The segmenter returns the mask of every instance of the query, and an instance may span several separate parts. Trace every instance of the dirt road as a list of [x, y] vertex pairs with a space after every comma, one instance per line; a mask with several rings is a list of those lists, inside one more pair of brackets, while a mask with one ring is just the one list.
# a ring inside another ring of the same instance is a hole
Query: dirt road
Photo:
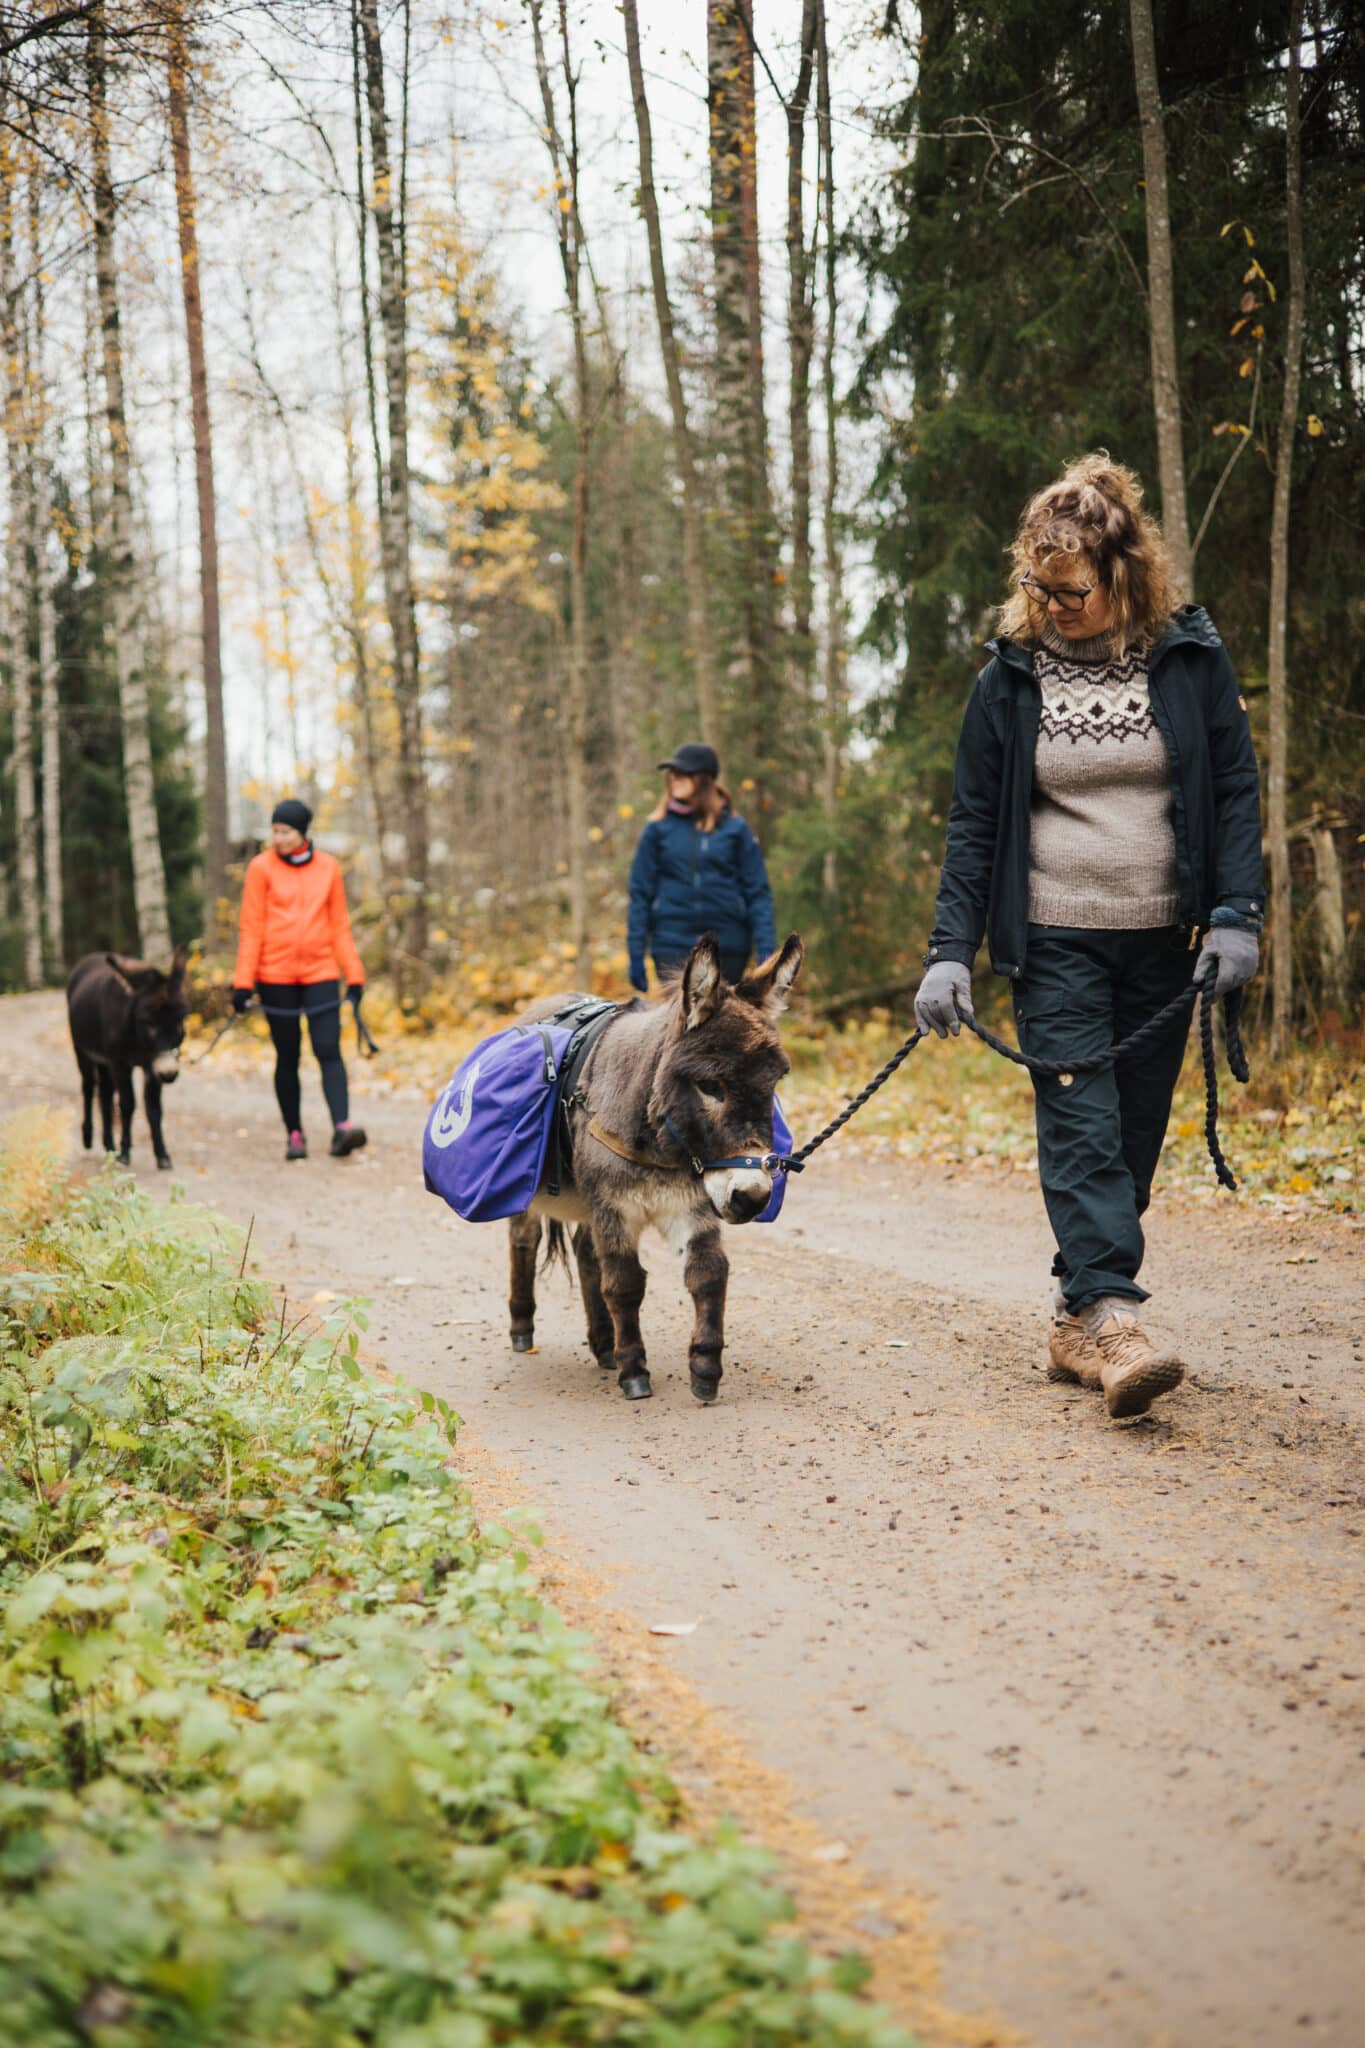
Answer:
[[[168, 1096], [167, 1134], [178, 1172], [157, 1177], [141, 1123], [134, 1146], [138, 1179], [162, 1192], [170, 1181], [253, 1226], [259, 1264], [302, 1304], [326, 1291], [372, 1298], [371, 1344], [396, 1372], [453, 1400], [480, 1455], [511, 1471], [557, 1549], [596, 1575], [628, 1626], [695, 1620], [695, 1633], [659, 1647], [756, 1761], [786, 1774], [803, 1814], [878, 1887], [932, 1896], [947, 2002], [992, 2013], [1045, 2048], [1278, 2048], [1302, 2041], [1356, 2048], [1365, 2040], [1365, 1235], [1342, 1222], [1284, 1225], [1238, 1209], [1157, 1208], [1147, 1278], [1196, 1365], [1187, 1385], [1139, 1422], [1110, 1424], [1097, 1397], [1048, 1385], [1042, 1372], [1047, 1241], [1035, 1185], [984, 1177], [920, 1178], [833, 1147], [791, 1192], [779, 1227], [731, 1233], [730, 1348], [720, 1404], [703, 1411], [687, 1394], [685, 1302], [674, 1260], [655, 1244], [645, 1317], [657, 1398], [627, 1405], [587, 1356], [576, 1299], [559, 1276], [544, 1283], [536, 1353], [514, 1359], [507, 1346], [503, 1231], [460, 1225], [420, 1188], [421, 1102], [360, 1099], [372, 1147], [344, 1164], [321, 1157], [286, 1170], [264, 1053], [250, 1083], [201, 1067]], [[48, 1096], [77, 1108], [59, 1000], [39, 996], [0, 1003], [0, 1110]], [[304, 1097], [314, 1132], [325, 1129], [315, 1072]], [[872, 1913], [863, 1929], [872, 1946], [892, 1928]]]

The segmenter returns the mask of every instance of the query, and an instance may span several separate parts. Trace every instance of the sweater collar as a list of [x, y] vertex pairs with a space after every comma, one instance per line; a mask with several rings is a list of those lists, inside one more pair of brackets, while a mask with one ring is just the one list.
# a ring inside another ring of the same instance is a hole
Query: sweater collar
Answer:
[[314, 848], [311, 839], [297, 852], [290, 854], [282, 853], [275, 849], [276, 857], [286, 864], [297, 868], [308, 864], [314, 859]]
[[1108, 636], [1103, 634], [1076, 640], [1067, 639], [1048, 617], [1042, 624], [1040, 638], [1042, 648], [1057, 659], [1088, 665], [1102, 664], [1110, 658], [1111, 653]]

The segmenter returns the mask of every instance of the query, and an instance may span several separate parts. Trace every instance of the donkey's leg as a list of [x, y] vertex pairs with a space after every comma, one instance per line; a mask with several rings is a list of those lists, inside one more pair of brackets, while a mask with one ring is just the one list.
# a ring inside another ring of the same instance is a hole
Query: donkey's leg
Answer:
[[595, 1247], [601, 1272], [602, 1293], [613, 1324], [615, 1359], [621, 1391], [630, 1400], [649, 1398], [652, 1392], [638, 1316], [646, 1287], [646, 1275], [635, 1248], [621, 1229], [614, 1215], [606, 1220], [605, 1228], [594, 1222]]
[[153, 1071], [145, 1070], [144, 1078], [143, 1105], [151, 1133], [157, 1166], [161, 1169], [170, 1169], [173, 1163], [164, 1143], [162, 1120], [162, 1083]]
[[98, 1069], [98, 1079], [103, 1148], [106, 1153], [114, 1152], [114, 1079], [112, 1071], [107, 1065], [101, 1064]]
[[573, 1240], [579, 1275], [581, 1293], [587, 1321], [588, 1341], [599, 1365], [605, 1370], [613, 1370], [616, 1364], [613, 1320], [603, 1297], [601, 1272], [590, 1226], [583, 1225], [574, 1231]]
[[541, 1223], [538, 1217], [528, 1212], [511, 1217], [509, 1227], [510, 1249], [510, 1288], [509, 1299], [511, 1344], [515, 1352], [530, 1352], [534, 1345], [535, 1286], [537, 1255], [541, 1237]]
[[83, 1055], [77, 1055], [82, 1087], [82, 1115], [81, 1134], [84, 1149], [91, 1149], [93, 1142], [93, 1104], [96, 1082], [96, 1070], [93, 1063]]
[[689, 1348], [689, 1370], [692, 1393], [698, 1400], [708, 1404], [716, 1399], [722, 1373], [723, 1327], [729, 1265], [718, 1228], [706, 1228], [690, 1240], [684, 1268], [684, 1283], [694, 1303], [695, 1317]]
[[135, 1096], [132, 1069], [122, 1066], [118, 1071], [117, 1079], [121, 1132], [119, 1154], [120, 1164], [131, 1165], [131, 1146], [132, 1124], [135, 1108]]

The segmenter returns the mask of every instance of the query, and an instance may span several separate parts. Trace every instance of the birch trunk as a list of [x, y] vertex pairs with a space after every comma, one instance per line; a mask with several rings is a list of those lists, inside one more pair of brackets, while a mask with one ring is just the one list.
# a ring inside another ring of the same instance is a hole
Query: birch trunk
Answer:
[[1129, 0], [1135, 76], [1142, 139], [1148, 255], [1148, 310], [1153, 393], [1164, 533], [1170, 558], [1175, 602], [1188, 603], [1193, 594], [1193, 571], [1189, 535], [1176, 346], [1173, 271], [1165, 138], [1158, 76], [1151, 0]]
[[716, 323], [715, 393], [727, 517], [733, 608], [740, 625], [734, 666], [740, 715], [735, 720], [747, 771], [757, 784], [759, 809], [770, 809], [778, 757], [781, 704], [775, 660], [775, 561], [768, 469], [761, 321], [761, 275], [757, 228], [756, 141], [751, 0], [707, 0], [707, 38], [711, 221]]
[[570, 940], [580, 961], [585, 959], [588, 945], [587, 858], [589, 823], [587, 781], [588, 696], [589, 672], [587, 554], [590, 507], [590, 463], [593, 425], [585, 316], [582, 300], [583, 234], [579, 204], [575, 77], [572, 68], [568, 36], [567, 0], [559, 0], [558, 11], [562, 67], [567, 95], [568, 139], [561, 136], [543, 34], [543, 0], [530, 0], [537, 73], [554, 180], [557, 239], [572, 331], [575, 399], [575, 454], [570, 561], [570, 620], [567, 699], [563, 735], [570, 906]]
[[786, 108], [788, 136], [787, 248], [788, 262], [789, 427], [792, 501], [792, 656], [804, 699], [811, 698], [816, 653], [812, 624], [813, 601], [810, 382], [814, 340], [814, 310], [804, 220], [804, 140], [813, 71], [819, 0], [804, 0], [796, 87]]
[[1287, 814], [1288, 747], [1287, 666], [1288, 555], [1294, 439], [1298, 419], [1305, 292], [1301, 193], [1300, 100], [1300, 47], [1303, 17], [1302, 0], [1291, 6], [1285, 116], [1286, 164], [1286, 225], [1289, 279], [1286, 319], [1284, 383], [1276, 450], [1270, 550], [1270, 588], [1268, 645], [1269, 751], [1267, 826], [1271, 857], [1272, 1057], [1285, 1049], [1292, 1023], [1292, 889]]
[[202, 664], [205, 711], [205, 759], [204, 782], [205, 847], [204, 884], [206, 924], [211, 935], [216, 930], [227, 893], [228, 827], [227, 765], [221, 651], [216, 500], [197, 233], [197, 213], [193, 178], [186, 90], [187, 53], [183, 11], [175, 5], [168, 15], [168, 95], [185, 325], [190, 377], [191, 419], [195, 466], [200, 568]]
[[420, 660], [411, 560], [411, 513], [408, 444], [408, 379], [407, 330], [400, 223], [396, 217], [385, 105], [383, 62], [376, 0], [359, 0], [369, 117], [372, 178], [372, 206], [376, 227], [388, 436], [387, 479], [381, 499], [381, 528], [386, 602], [395, 654], [394, 683], [398, 718], [399, 782], [406, 846], [407, 885], [410, 896], [403, 947], [412, 962], [423, 962], [428, 945], [429, 839], [423, 761]]
[[1325, 1007], [1336, 1011], [1339, 1018], [1346, 1019], [1349, 1003], [1349, 949], [1342, 865], [1331, 822], [1325, 819], [1315, 822], [1310, 829], [1315, 871], [1315, 893], [1319, 938], [1319, 954]]
[[55, 979], [64, 978], [65, 950], [62, 865], [61, 732], [55, 606], [50, 559], [52, 528], [52, 470], [47, 435], [48, 420], [43, 273], [37, 180], [31, 167], [29, 183], [29, 232], [34, 301], [33, 343], [30, 379], [34, 421], [31, 448], [33, 462], [32, 531], [40, 695], [42, 840], [44, 871], [43, 897], [48, 969]]
[[131, 481], [115, 246], [116, 208], [109, 153], [106, 34], [103, 0], [97, 0], [88, 19], [88, 65], [94, 198], [95, 260], [105, 388], [105, 411], [109, 443], [110, 591], [113, 615], [112, 654], [120, 702], [124, 783], [133, 874], [135, 912], [141, 953], [162, 962], [170, 957], [171, 945], [164, 866], [156, 812], [147, 694], [137, 638]]
[[720, 744], [720, 714], [707, 577], [702, 494], [682, 378], [665, 266], [653, 166], [652, 131], [644, 82], [636, 0], [623, 0], [626, 46], [640, 157], [640, 203], [647, 230], [653, 301], [669, 401], [675, 464], [682, 492], [683, 564], [688, 610], [688, 628], [701, 738], [716, 747]]
[[30, 581], [26, 548], [31, 524], [31, 461], [17, 291], [14, 272], [14, 218], [17, 183], [16, 168], [7, 137], [0, 139], [0, 314], [5, 372], [4, 417], [8, 488], [6, 636], [9, 656], [17, 884], [25, 987], [35, 990], [43, 986], [42, 926], [39, 887], [38, 829], [33, 731], [33, 681], [31, 661]]
[[[837, 508], [839, 481], [838, 415], [834, 361], [838, 312], [835, 195], [829, 59], [825, 0], [817, 0], [817, 126], [822, 174], [820, 182], [824, 217], [823, 271], [825, 314], [821, 362], [821, 386], [825, 447], [822, 535], [826, 606], [824, 656], [823, 811], [832, 843], [847, 741], [847, 657], [843, 567]], [[836, 910], [840, 887], [833, 843], [828, 844], [823, 865], [823, 891], [829, 913]]]

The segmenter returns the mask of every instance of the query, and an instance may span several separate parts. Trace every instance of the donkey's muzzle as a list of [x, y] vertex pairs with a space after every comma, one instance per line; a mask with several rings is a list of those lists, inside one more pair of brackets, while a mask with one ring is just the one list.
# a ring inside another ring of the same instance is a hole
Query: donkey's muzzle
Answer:
[[705, 1177], [706, 1190], [713, 1207], [722, 1219], [733, 1224], [746, 1223], [762, 1213], [771, 1198], [772, 1178], [768, 1172], [755, 1168], [728, 1169], [721, 1173], [708, 1173]]
[[158, 1055], [152, 1063], [152, 1070], [156, 1078], [164, 1084], [173, 1083], [179, 1076], [179, 1064], [178, 1055], [172, 1052]]

